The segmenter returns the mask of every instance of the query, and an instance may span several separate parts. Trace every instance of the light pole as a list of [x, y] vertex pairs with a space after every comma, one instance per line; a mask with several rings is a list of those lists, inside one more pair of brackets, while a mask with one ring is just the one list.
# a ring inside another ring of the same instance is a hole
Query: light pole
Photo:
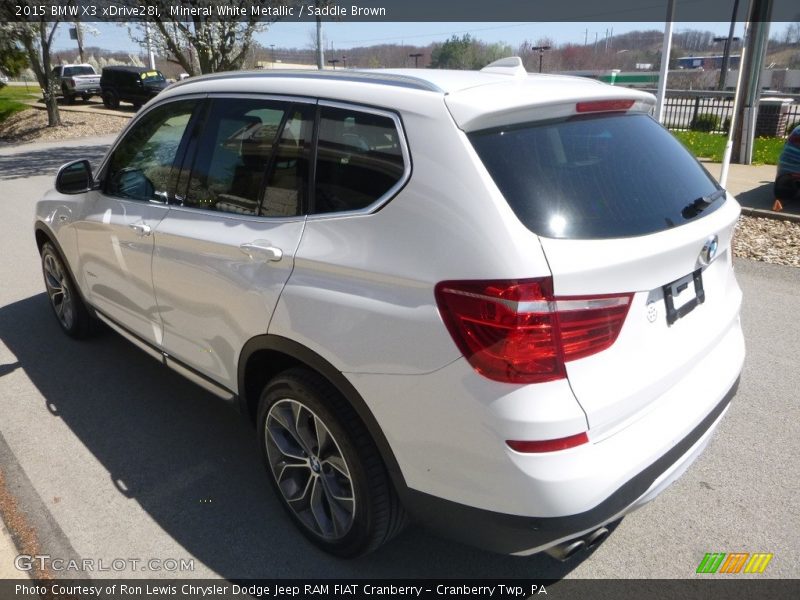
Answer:
[[415, 68], [418, 68], [418, 59], [423, 56], [423, 53], [412, 53], [408, 56], [414, 58], [415, 62]]
[[345, 70], [347, 67], [347, 58], [344, 54], [342, 57], [343, 67]]
[[271, 54], [271, 64], [272, 62], [271, 68], [274, 69], [275, 61], [275, 44], [270, 44]]
[[544, 52], [551, 49], [552, 46], [546, 45], [544, 46], [532, 46], [531, 50], [539, 52], [539, 73], [543, 72], [542, 71], [543, 56]]
[[740, 41], [740, 37], [727, 36], [725, 37], [713, 37], [714, 42], [724, 42], [723, 51], [723, 55], [720, 70], [720, 76], [718, 86], [719, 91], [725, 89], [727, 70], [728, 72], [731, 50], [731, 43]]
[[732, 41], [739, 41], [738, 37], [734, 38], [734, 33], [737, 17], [739, 0], [734, 0], [734, 1], [728, 38], [714, 38], [714, 41], [720, 41], [725, 40], [725, 44], [718, 88], [720, 90], [724, 90], [730, 55], [730, 47]]

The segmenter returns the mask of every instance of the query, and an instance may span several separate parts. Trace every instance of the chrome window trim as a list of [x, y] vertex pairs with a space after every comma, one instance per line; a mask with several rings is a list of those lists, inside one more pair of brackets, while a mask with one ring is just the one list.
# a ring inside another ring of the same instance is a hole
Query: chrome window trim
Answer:
[[[353, 103], [326, 100], [320, 99], [318, 103], [319, 107], [328, 107], [373, 114], [390, 118], [394, 122], [395, 128], [399, 135], [399, 139], [403, 161], [404, 170], [400, 179], [381, 196], [372, 203], [363, 208], [354, 210], [312, 214], [307, 217], [309, 221], [316, 220], [368, 215], [378, 211], [395, 197], [408, 182], [412, 173], [412, 164], [405, 131], [400, 115], [394, 111]], [[317, 148], [319, 143], [317, 139]]]
[[108, 161], [120, 143], [139, 120], [152, 111], [169, 103], [193, 99], [202, 100], [220, 98], [234, 98], [278, 101], [309, 104], [373, 114], [391, 119], [394, 123], [398, 135], [403, 163], [403, 173], [399, 180], [381, 196], [372, 203], [363, 208], [354, 210], [302, 215], [291, 217], [274, 217], [262, 215], [247, 215], [168, 204], [170, 210], [197, 212], [229, 218], [260, 221], [291, 222], [303, 220], [312, 220], [331, 219], [355, 216], [365, 216], [376, 212], [392, 200], [409, 181], [413, 170], [406, 133], [400, 115], [394, 111], [360, 104], [299, 96], [251, 93], [208, 92], [174, 96], [163, 100], [136, 115], [120, 134], [106, 155], [97, 173], [104, 173]]

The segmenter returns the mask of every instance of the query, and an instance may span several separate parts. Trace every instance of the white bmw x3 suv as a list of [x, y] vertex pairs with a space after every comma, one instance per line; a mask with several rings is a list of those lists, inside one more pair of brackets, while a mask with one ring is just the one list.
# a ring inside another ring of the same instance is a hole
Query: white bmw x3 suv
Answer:
[[256, 426], [267, 473], [288, 513], [307, 537], [331, 553], [351, 557], [374, 549], [400, 531], [409, 517], [467, 543], [504, 553], [527, 554], [546, 550], [561, 559], [604, 538], [606, 526], [656, 496], [702, 453], [735, 392], [745, 353], [739, 317], [741, 294], [732, 269], [731, 238], [741, 208], [651, 115], [654, 99], [649, 94], [573, 77], [526, 74], [516, 57], [474, 72], [428, 70], [234, 73], [195, 78], [171, 86], [134, 117], [93, 174], [86, 160], [62, 166], [54, 189], [38, 203], [35, 230], [50, 302], [65, 333], [85, 337], [98, 319], [169, 367], [238, 407]]

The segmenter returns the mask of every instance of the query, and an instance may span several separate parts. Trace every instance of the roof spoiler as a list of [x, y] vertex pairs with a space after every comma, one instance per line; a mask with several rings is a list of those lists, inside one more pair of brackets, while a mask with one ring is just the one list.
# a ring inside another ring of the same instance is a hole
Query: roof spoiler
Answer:
[[516, 55], [511, 57], [507, 57], [493, 62], [480, 70], [480, 72], [506, 75], [516, 77], [527, 77], [528, 74], [524, 67], [522, 59]]

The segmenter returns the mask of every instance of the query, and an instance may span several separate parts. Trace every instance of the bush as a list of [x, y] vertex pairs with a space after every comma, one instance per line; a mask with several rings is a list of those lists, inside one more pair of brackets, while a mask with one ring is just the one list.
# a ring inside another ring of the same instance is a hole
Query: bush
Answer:
[[694, 118], [690, 126], [691, 131], [696, 131], [709, 133], [719, 128], [720, 120], [717, 115], [710, 113], [703, 113]]
[[722, 128], [723, 132], [727, 135], [730, 133], [731, 117], [729, 116], [727, 117], [726, 117], [723, 123]]

